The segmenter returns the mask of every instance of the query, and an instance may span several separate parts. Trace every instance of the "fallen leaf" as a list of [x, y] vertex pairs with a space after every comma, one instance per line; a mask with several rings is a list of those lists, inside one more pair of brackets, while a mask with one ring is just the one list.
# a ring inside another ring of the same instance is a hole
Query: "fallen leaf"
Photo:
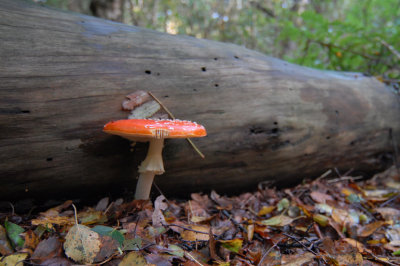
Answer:
[[313, 220], [319, 224], [319, 225], [324, 227], [328, 225], [329, 223], [329, 219], [330, 221], [329, 217], [326, 216], [321, 214], [314, 214], [313, 216]]
[[362, 265], [363, 263], [363, 258], [361, 254], [357, 252], [353, 252], [355, 253], [344, 254], [336, 255], [335, 258], [339, 265]]
[[167, 249], [166, 252], [170, 254], [178, 257], [183, 258], [184, 254], [184, 250], [178, 246], [177, 245], [169, 244]]
[[101, 243], [99, 234], [93, 231], [88, 227], [80, 224], [72, 226], [65, 238], [64, 249], [67, 256], [76, 262], [81, 263], [93, 263], [95, 258], [100, 250]]
[[333, 209], [330, 205], [322, 203], [318, 203], [320, 204], [315, 204], [315, 210], [321, 213], [324, 213], [330, 216], [332, 213]]
[[81, 224], [87, 225], [96, 224], [101, 224], [106, 222], [107, 221], [107, 217], [102, 211], [98, 211], [91, 209], [88, 210], [84, 212], [80, 212], [78, 215], [78, 218]]
[[26, 253], [17, 253], [15, 254], [9, 255], [4, 257], [0, 257], [0, 266], [22, 266], [24, 265], [24, 261], [28, 256], [28, 254]]
[[109, 204], [109, 198], [107, 197], [105, 197], [101, 199], [97, 204], [95, 208], [96, 211], [102, 211], [102, 212], [106, 210]]
[[96, 226], [90, 229], [102, 236], [110, 236], [110, 237], [118, 242], [121, 247], [125, 239], [122, 233], [119, 231], [111, 227], [99, 225]]
[[[196, 231], [184, 230], [181, 234], [181, 236], [184, 240], [189, 241], [208, 241], [209, 239], [209, 228], [208, 226], [194, 225], [187, 225], [186, 227]], [[195, 231], [204, 232], [204, 234], [202, 233], [195, 232]]]
[[41, 225], [49, 229], [54, 229], [53, 225], [65, 226], [69, 226], [74, 224], [75, 222], [73, 217], [59, 216], [53, 217], [49, 217], [51, 216], [46, 217], [42, 216], [44, 217], [40, 217], [37, 219], [32, 219], [31, 221], [32, 225], [37, 225], [35, 226]]
[[165, 218], [162, 212], [168, 208], [168, 206], [165, 202], [166, 198], [162, 195], [161, 195], [157, 197], [154, 203], [154, 210], [152, 216], [152, 222], [154, 227], [160, 227], [167, 223], [166, 222]]
[[276, 207], [274, 206], [263, 206], [259, 211], [257, 215], [261, 217], [262, 216], [264, 216], [272, 212]]
[[60, 212], [64, 209], [68, 208], [73, 203], [72, 200], [67, 200], [62, 204], [55, 207], [51, 208], [44, 212], [42, 212], [41, 211], [40, 216], [45, 217], [55, 217], [59, 216]]
[[38, 264], [42, 264], [43, 262], [52, 258], [60, 256], [62, 253], [62, 245], [58, 238], [54, 236], [47, 239], [43, 240], [39, 243], [31, 257], [32, 261]]
[[334, 208], [332, 212], [332, 217], [334, 221], [340, 225], [347, 225], [347, 224], [351, 225], [359, 222], [357, 220], [356, 221], [354, 215], [351, 215], [347, 210], [343, 209]]
[[238, 253], [242, 247], [243, 241], [243, 239], [234, 239], [232, 240], [218, 240], [219, 243], [225, 248], [233, 252]]
[[399, 220], [400, 218], [400, 210], [398, 209], [387, 207], [382, 207], [380, 208], [375, 208], [374, 210], [382, 215], [383, 219], [387, 221], [393, 220], [394, 221]]
[[144, 265], [148, 265], [146, 260], [144, 256], [139, 252], [135, 251], [131, 251], [133, 252], [128, 253], [119, 264], [118, 266], [131, 266], [140, 265], [140, 266]]
[[164, 266], [171, 265], [170, 261], [168, 260], [171, 258], [167, 255], [159, 254], [155, 254], [153, 253], [145, 256], [147, 263], [143, 265], [153, 265]]
[[283, 226], [288, 225], [292, 223], [293, 219], [288, 216], [284, 215], [278, 215], [273, 217], [272, 217], [266, 220], [261, 221], [262, 226], [263, 225], [274, 226]]
[[308, 265], [312, 265], [312, 263], [315, 257], [315, 255], [311, 253], [305, 253], [303, 254], [283, 255], [281, 259], [282, 265], [289, 266]]
[[343, 238], [345, 239], [341, 239], [346, 242], [358, 250], [358, 252], [362, 253], [367, 252], [372, 253], [372, 251], [366, 248], [365, 247], [362, 243], [354, 239], [348, 238]]
[[383, 221], [377, 221], [372, 223], [371, 223], [364, 226], [358, 228], [357, 232], [358, 236], [363, 237], [365, 237], [369, 236], [375, 232], [375, 231], [387, 223]]
[[44, 261], [39, 265], [43, 266], [70, 266], [73, 264], [70, 261], [65, 258], [61, 257], [55, 257], [57, 258], [52, 258]]
[[319, 203], [326, 203], [328, 201], [333, 201], [334, 199], [329, 195], [325, 193], [323, 193], [316, 191], [314, 191], [310, 193], [311, 198], [316, 202]]
[[39, 239], [37, 235], [31, 230], [29, 230], [23, 234], [25, 239], [23, 248], [26, 249], [31, 250], [31, 253], [29, 254], [33, 254], [32, 253], [35, 249], [39, 243]]
[[24, 232], [24, 229], [18, 225], [8, 221], [5, 221], [5, 227], [8, 237], [11, 241], [11, 244], [15, 247], [23, 247], [24, 243], [24, 239], [19, 235]]
[[123, 242], [123, 246], [122, 250], [127, 251], [137, 251], [141, 249], [142, 245], [142, 239], [138, 237], [131, 239], [127, 239]]
[[8, 255], [12, 253], [13, 253], [13, 249], [7, 237], [7, 234], [5, 229], [1, 224], [0, 226], [0, 255]]
[[284, 198], [278, 202], [277, 206], [277, 210], [280, 211], [284, 210], [288, 208], [289, 208], [290, 204], [290, 201], [286, 198]]

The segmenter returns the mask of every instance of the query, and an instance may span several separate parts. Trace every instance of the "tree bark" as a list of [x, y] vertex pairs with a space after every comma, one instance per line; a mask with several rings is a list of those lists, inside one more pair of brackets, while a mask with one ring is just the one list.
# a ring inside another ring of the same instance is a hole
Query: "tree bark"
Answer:
[[0, 199], [34, 197], [102, 197], [106, 193], [120, 193], [134, 190], [138, 166], [145, 156], [148, 144], [138, 143], [132, 152], [128, 140], [102, 133], [102, 126], [110, 120], [123, 119], [129, 115], [120, 108], [126, 95], [137, 90], [152, 91], [177, 118], [195, 121], [204, 125], [209, 133], [207, 137], [193, 140], [207, 158], [201, 159], [184, 140], [166, 140], [164, 152], [166, 174], [156, 177], [156, 183], [167, 196], [180, 196], [195, 192], [214, 190], [231, 193], [255, 188], [259, 181], [274, 180], [286, 185], [307, 177], [315, 177], [334, 167], [342, 171], [352, 168], [368, 173], [381, 168], [384, 155], [394, 151], [394, 143], [400, 143], [400, 98], [389, 88], [374, 78], [355, 73], [343, 73], [316, 70], [295, 65], [234, 45], [182, 36], [175, 36], [82, 15], [59, 11], [16, 0], [2, 0], [0, 4], [0, 185]]

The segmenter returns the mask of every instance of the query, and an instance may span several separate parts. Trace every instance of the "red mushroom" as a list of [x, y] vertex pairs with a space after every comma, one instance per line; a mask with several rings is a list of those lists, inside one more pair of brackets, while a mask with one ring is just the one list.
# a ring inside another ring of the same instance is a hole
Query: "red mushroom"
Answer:
[[105, 125], [103, 131], [109, 134], [118, 135], [133, 141], [150, 142], [148, 152], [146, 157], [139, 167], [140, 176], [136, 188], [135, 199], [148, 199], [150, 194], [152, 183], [155, 175], [160, 175], [164, 173], [164, 169], [162, 157], [162, 152], [164, 140], [166, 138], [184, 138], [201, 137], [206, 136], [206, 131], [204, 127], [194, 122], [178, 120], [162, 120], [140, 119], [128, 119], [110, 122]]

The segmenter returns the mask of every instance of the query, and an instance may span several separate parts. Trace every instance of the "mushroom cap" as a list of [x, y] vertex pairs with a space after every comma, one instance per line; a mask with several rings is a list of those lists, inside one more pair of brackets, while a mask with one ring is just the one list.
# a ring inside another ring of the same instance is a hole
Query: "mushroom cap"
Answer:
[[128, 119], [124, 120], [119, 120], [110, 122], [105, 125], [103, 131], [110, 134], [118, 135], [131, 140], [140, 141], [147, 141], [153, 138], [159, 139], [164, 138], [184, 138], [201, 137], [206, 136], [206, 131], [204, 127], [194, 122], [181, 120], [163, 120], [141, 119]]

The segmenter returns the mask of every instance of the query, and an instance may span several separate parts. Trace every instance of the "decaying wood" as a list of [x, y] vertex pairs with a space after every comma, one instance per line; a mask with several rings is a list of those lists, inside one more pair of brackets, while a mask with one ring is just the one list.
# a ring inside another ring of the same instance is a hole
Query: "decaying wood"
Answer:
[[202, 160], [184, 140], [167, 140], [164, 151], [166, 173], [156, 178], [156, 182], [166, 195], [186, 195], [190, 192], [214, 189], [221, 192], [233, 192], [246, 189], [255, 189], [258, 182], [266, 180], [277, 180], [281, 183], [295, 182], [305, 177], [318, 176], [331, 168], [371, 171], [378, 169], [386, 154], [394, 151], [393, 143], [400, 143], [400, 106], [398, 96], [374, 78], [352, 73], [341, 73], [316, 70], [287, 63], [238, 46], [183, 36], [174, 36], [77, 14], [58, 11], [15, 0], [2, 0], [0, 4], [0, 129], [0, 198], [7, 199], [29, 197], [40, 197], [97, 195], [103, 196], [105, 192], [120, 192], [134, 189], [137, 167], [145, 155], [147, 144], [138, 143], [132, 152], [128, 140], [102, 133], [102, 127], [106, 122], [127, 117], [127, 112], [120, 109], [125, 96], [137, 90], [150, 91], [164, 103], [177, 118], [198, 121], [208, 129], [208, 137], [193, 140], [206, 157]]

